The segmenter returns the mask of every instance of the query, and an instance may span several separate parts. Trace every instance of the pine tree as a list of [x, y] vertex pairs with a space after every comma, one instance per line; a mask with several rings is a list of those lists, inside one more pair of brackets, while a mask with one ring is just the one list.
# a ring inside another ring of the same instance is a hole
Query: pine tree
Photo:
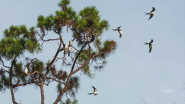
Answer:
[[[73, 9], [73, 8], [69, 6], [71, 0], [61, 0], [58, 5], [62, 9], [55, 12], [55, 15], [50, 15], [46, 17], [42, 16], [43, 15], [38, 16], [36, 29], [32, 26], [29, 31], [25, 26], [12, 26], [4, 31], [4, 38], [0, 42], [0, 59], [2, 66], [0, 72], [0, 91], [7, 89], [7, 88], [11, 90], [12, 98], [12, 103], [17, 104], [15, 100], [13, 89], [15, 89], [20, 86], [24, 86], [30, 84], [34, 84], [40, 88], [41, 94], [41, 104], [44, 104], [44, 85], [50, 85], [53, 81], [58, 82], [57, 89], [58, 95], [53, 104], [56, 104], [60, 101], [64, 104], [76, 104], [78, 99], [75, 99], [75, 95], [78, 91], [80, 83], [79, 82], [79, 76], [75, 76], [76, 72], [80, 71], [88, 77], [93, 79], [94, 75], [91, 71], [92, 69], [99, 70], [103, 69], [107, 62], [106, 59], [109, 55], [115, 51], [117, 47], [117, 43], [113, 40], [107, 40], [104, 42], [101, 41], [101, 36], [104, 31], [108, 30], [109, 25], [107, 20], [101, 20], [98, 10], [94, 6], [86, 7], [77, 14]], [[28, 60], [25, 64], [29, 72], [25, 74], [23, 67], [24, 67], [23, 62], [19, 61], [24, 52], [34, 53], [38, 53], [42, 50], [42, 46], [45, 42], [49, 42], [52, 41], [60, 41], [57, 49], [53, 59], [49, 60], [45, 65], [41, 60], [43, 59], [34, 58], [34, 59], [25, 58]], [[73, 43], [72, 45], [68, 44], [68, 49], [69, 47], [75, 51], [73, 52], [65, 48], [65, 43], [69, 43], [69, 40], [63, 40], [64, 34], [60, 33], [64, 27], [67, 27], [67, 32], [72, 31], [71, 39]], [[55, 64], [58, 60], [62, 60], [62, 65], [65, 67], [69, 67], [70, 71], [56, 69]], [[44, 39], [48, 31], [52, 31], [59, 36], [57, 39]], [[4, 65], [4, 59], [12, 61], [11, 62], [10, 66]], [[67, 96], [67, 100], [63, 103], [61, 99], [65, 94]], [[59, 58], [59, 53], [64, 52], [62, 58]], [[70, 52], [70, 56], [66, 55]], [[74, 98], [73, 100], [69, 99], [72, 97]], [[27, 74], [31, 72], [33, 74]], [[94, 65], [94, 67], [91, 66]]]

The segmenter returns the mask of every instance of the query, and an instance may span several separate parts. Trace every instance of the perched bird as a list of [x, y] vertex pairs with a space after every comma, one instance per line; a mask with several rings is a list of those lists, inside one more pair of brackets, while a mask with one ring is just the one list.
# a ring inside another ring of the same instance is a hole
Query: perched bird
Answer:
[[68, 44], [66, 42], [64, 49], [64, 53], [65, 55], [68, 48]]
[[149, 20], [153, 17], [155, 9], [154, 6], [152, 10], [150, 13], [144, 13], [147, 15], [151, 14], [150, 15], [150, 16], [148, 20]]
[[150, 53], [152, 49], [153, 40], [152, 38], [150, 43], [146, 43], [145, 41], [145, 45], [149, 44], [149, 53]]
[[95, 39], [95, 34], [93, 34], [90, 41], [93, 42]]
[[71, 50], [71, 45], [68, 49], [68, 56], [70, 56]]
[[120, 30], [122, 30], [121, 26], [116, 29], [112, 29], [115, 31], [118, 31], [120, 35], [120, 39], [122, 36], [122, 31]]
[[26, 66], [24, 73], [25, 71], [25, 74], [28, 74], [28, 70]]
[[36, 73], [40, 73], [41, 72], [35, 71], [33, 73], [29, 74], [28, 71], [27, 66], [24, 71], [26, 75], [27, 74], [28, 75], [32, 75]]
[[72, 40], [69, 42], [69, 46], [72, 46], [73, 42], [73, 40]]
[[97, 89], [93, 86], [92, 86], [94, 90], [94, 92], [92, 93], [88, 93], [90, 96], [92, 94], [97, 95], [98, 93], [97, 94]]

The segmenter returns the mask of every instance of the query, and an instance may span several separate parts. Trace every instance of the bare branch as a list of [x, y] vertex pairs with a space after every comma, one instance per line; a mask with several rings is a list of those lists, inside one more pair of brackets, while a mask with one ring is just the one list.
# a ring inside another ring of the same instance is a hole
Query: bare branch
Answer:
[[86, 65], [89, 61], [95, 57], [100, 55], [106, 52], [104, 51], [99, 54], [95, 54], [85, 62], [84, 63], [83, 65], [79, 67], [74, 71], [71, 73], [74, 74]]
[[73, 48], [79, 52], [81, 52], [73, 46], [72, 45]]
[[29, 83], [17, 84], [13, 85], [13, 88], [21, 86], [26, 86], [24, 85], [35, 83], [33, 82], [27, 82]]
[[7, 68], [11, 68], [9, 67], [5, 65], [4, 66], [4, 62], [1, 57], [0, 55], [0, 61], [2, 62], [2, 66]]
[[60, 83], [65, 85], [65, 82], [61, 82], [61, 81], [54, 79], [56, 78], [49, 77], [45, 77], [48, 79], [52, 79], [52, 80]]
[[143, 99], [139, 97], [142, 101], [146, 104], [146, 103]]
[[58, 55], [60, 51], [61, 45], [61, 41], [60, 44], [56, 53], [54, 57], [51, 62], [47, 65], [47, 71], [44, 77], [44, 81], [45, 80], [47, 75], [49, 72], [49, 68], [53, 63], [56, 59], [56, 58]]

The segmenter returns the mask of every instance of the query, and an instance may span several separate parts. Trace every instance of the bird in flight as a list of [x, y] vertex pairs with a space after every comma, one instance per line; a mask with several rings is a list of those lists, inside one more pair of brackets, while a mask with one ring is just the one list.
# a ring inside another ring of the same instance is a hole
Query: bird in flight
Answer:
[[94, 92], [92, 93], [88, 93], [90, 96], [92, 94], [97, 95], [98, 93], [97, 94], [97, 89], [93, 86], [92, 86], [94, 90]]
[[112, 29], [115, 31], [118, 31], [120, 35], [120, 39], [122, 36], [122, 31], [120, 30], [122, 30], [121, 26], [116, 29]]
[[152, 38], [150, 43], [146, 43], [145, 41], [145, 45], [149, 44], [149, 53], [150, 53], [152, 49], [153, 40]]
[[149, 13], [144, 13], [147, 15], [151, 14], [150, 15], [150, 16], [148, 20], [149, 20], [153, 17], [155, 9], [156, 8], [152, 7], [152, 11]]

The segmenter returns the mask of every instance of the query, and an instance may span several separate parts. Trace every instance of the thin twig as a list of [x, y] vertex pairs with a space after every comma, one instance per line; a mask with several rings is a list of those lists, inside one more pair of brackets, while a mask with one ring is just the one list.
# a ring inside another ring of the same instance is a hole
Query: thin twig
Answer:
[[143, 99], [139, 97], [142, 101], [146, 104], [146, 103]]

